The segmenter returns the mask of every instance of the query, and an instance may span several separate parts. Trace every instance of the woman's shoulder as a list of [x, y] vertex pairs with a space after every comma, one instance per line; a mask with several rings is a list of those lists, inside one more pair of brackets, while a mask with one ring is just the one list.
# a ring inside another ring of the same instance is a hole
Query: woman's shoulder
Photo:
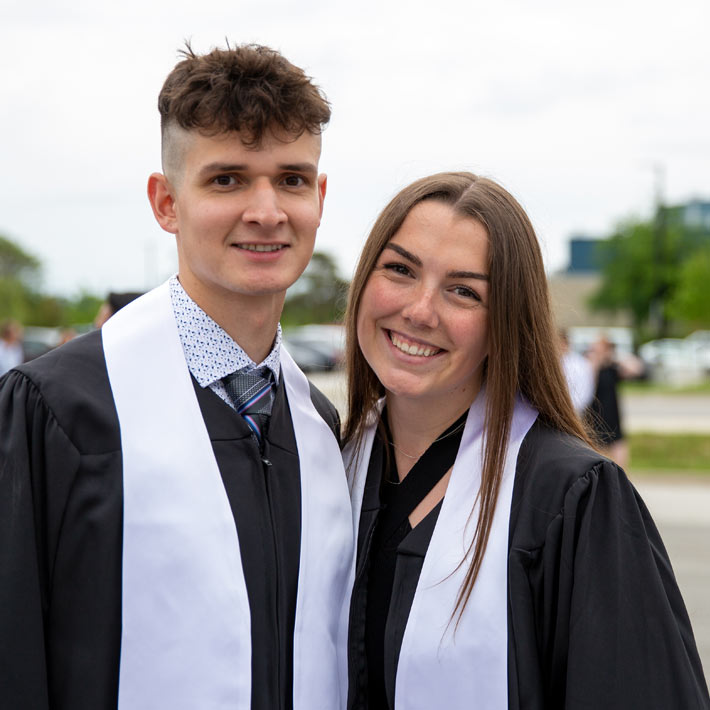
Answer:
[[576, 436], [553, 429], [538, 419], [523, 440], [518, 456], [512, 506], [513, 523], [520, 523], [530, 518], [529, 522], [536, 527], [543, 525], [562, 514], [566, 507], [571, 514], [571, 502], [579, 503], [595, 486], [630, 486], [624, 472], [612, 461], [593, 449]]
[[550, 427], [538, 418], [525, 437], [520, 448], [517, 470], [518, 475], [532, 476], [541, 474], [547, 477], [553, 473], [556, 479], [570, 484], [577, 478], [600, 464], [611, 463], [611, 461], [576, 436]]

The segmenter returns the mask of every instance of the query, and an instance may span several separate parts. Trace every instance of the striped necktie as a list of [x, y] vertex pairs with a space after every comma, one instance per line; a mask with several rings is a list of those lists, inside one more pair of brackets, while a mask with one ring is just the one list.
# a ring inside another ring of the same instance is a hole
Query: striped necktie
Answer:
[[260, 444], [271, 412], [273, 397], [273, 375], [267, 367], [249, 372], [238, 371], [229, 375], [223, 379], [226, 390], [235, 406], [236, 411], [243, 416], [245, 420], [256, 436]]

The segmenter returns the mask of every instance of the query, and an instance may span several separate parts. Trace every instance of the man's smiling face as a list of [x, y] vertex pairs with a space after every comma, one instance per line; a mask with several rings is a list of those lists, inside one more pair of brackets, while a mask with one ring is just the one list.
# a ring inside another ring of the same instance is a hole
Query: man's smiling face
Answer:
[[165, 180], [167, 216], [159, 220], [163, 228], [177, 236], [180, 281], [188, 293], [198, 300], [228, 299], [237, 295], [253, 297], [282, 294], [301, 276], [311, 257], [322, 212], [326, 184], [325, 175], [318, 175], [318, 162], [320, 155], [320, 136], [306, 132], [296, 139], [280, 140], [271, 134], [266, 136], [258, 149], [250, 149], [244, 146], [237, 132], [208, 136], [179, 129], [182, 134], [181, 158]]

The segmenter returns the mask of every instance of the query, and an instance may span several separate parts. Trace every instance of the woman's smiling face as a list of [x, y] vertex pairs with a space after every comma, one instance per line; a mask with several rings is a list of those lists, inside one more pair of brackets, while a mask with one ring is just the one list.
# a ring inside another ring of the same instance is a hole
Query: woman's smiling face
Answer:
[[363, 354], [390, 397], [401, 397], [420, 404], [462, 410], [474, 400], [481, 386], [483, 365], [488, 353], [488, 235], [484, 226], [473, 218], [459, 215], [445, 203], [430, 198], [416, 205], [381, 253], [362, 293], [357, 320], [358, 341]]

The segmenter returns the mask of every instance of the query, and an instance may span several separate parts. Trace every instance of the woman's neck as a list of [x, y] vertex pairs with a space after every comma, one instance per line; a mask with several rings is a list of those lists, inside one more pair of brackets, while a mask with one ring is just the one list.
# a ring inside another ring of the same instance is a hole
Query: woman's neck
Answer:
[[395, 452], [400, 479], [404, 478], [416, 462], [435, 440], [458, 419], [471, 405], [473, 400], [454, 402], [445, 407], [428, 405], [420, 401], [396, 396], [389, 393], [386, 395], [388, 424]]

